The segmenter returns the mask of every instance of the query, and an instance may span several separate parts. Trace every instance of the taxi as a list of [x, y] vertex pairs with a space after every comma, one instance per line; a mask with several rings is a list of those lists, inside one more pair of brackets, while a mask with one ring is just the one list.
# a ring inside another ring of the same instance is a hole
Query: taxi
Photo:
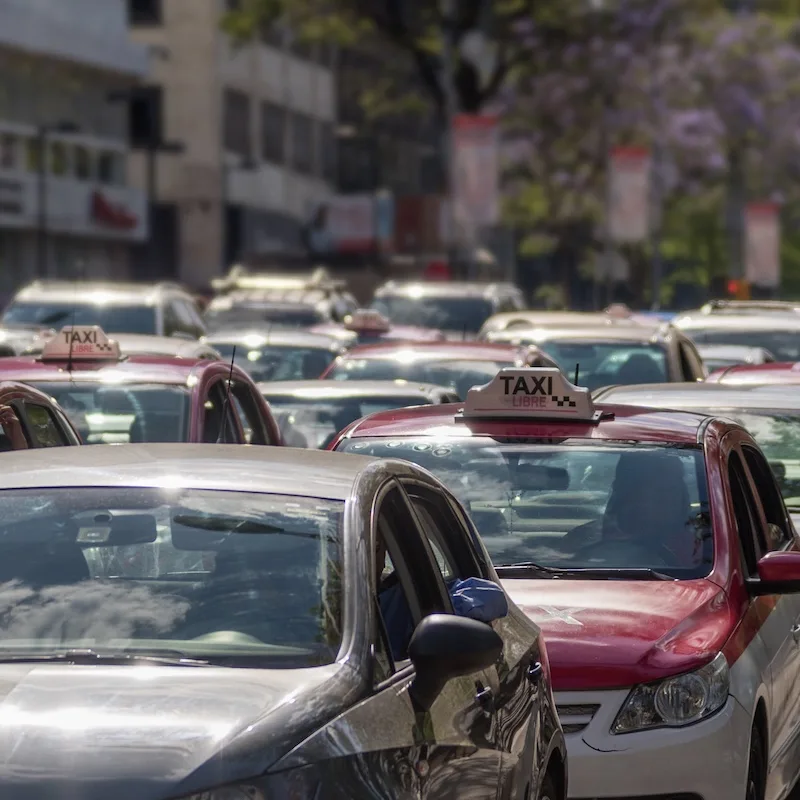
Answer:
[[800, 361], [792, 362], [768, 362], [763, 364], [727, 366], [714, 371], [705, 379], [710, 383], [720, 383], [733, 386], [744, 385], [795, 385], [800, 383]]
[[[121, 353], [126, 356], [136, 355], [165, 356], [176, 358], [188, 358], [200, 360], [217, 360], [222, 357], [220, 353], [208, 344], [198, 340], [188, 340], [178, 337], [172, 337], [122, 333], [124, 334], [114, 334], [114, 340], [118, 343]], [[22, 355], [40, 355], [46, 342], [57, 333], [53, 330], [49, 335], [40, 337], [23, 351]]]
[[453, 388], [462, 398], [471, 386], [485, 383], [503, 367], [541, 365], [556, 366], [556, 362], [536, 347], [474, 342], [437, 342], [385, 343], [355, 347], [337, 358], [323, 374], [322, 379], [339, 381], [362, 380], [405, 380]]
[[74, 457], [11, 452], [0, 483], [0, 606], [15, 609], [0, 616], [0, 676], [5, 698], [0, 746], [0, 785], [4, 797], [145, 800], [341, 800], [345, 798], [564, 800], [567, 791], [565, 740], [554, 709], [547, 655], [536, 626], [509, 600], [464, 510], [435, 477], [407, 462], [280, 448], [152, 444], [101, 448], [71, 448]]
[[459, 402], [460, 398], [454, 390], [444, 387], [401, 380], [393, 381], [301, 381], [277, 381], [258, 383], [259, 388], [277, 419], [287, 445], [300, 447], [325, 448], [345, 428], [357, 419], [379, 411], [434, 404]]
[[557, 706], [567, 740], [570, 798], [616, 800], [624, 797], [782, 800], [800, 773], [800, 697], [795, 686], [800, 663], [800, 542], [768, 462], [751, 435], [732, 420], [698, 413], [594, 403], [588, 390], [573, 385], [555, 369], [505, 369], [486, 385], [472, 389], [463, 404], [372, 415], [348, 428], [331, 448], [347, 453], [407, 459], [436, 474], [468, 508], [510, 596], [541, 627], [547, 642]]
[[562, 369], [572, 375], [578, 367], [581, 385], [594, 389], [607, 385], [663, 382], [692, 382], [704, 380], [708, 373], [692, 340], [669, 323], [651, 322], [628, 326], [614, 325], [588, 325], [563, 328], [513, 328], [488, 334], [487, 341], [521, 345], [534, 345], [552, 357]]
[[40, 355], [0, 359], [0, 380], [12, 380], [32, 385], [57, 401], [87, 444], [105, 444], [152, 441], [177, 442], [218, 442], [262, 444], [280, 444], [280, 431], [266, 403], [251, 378], [235, 364], [214, 360], [149, 356], [124, 356], [116, 340], [110, 338], [98, 326], [68, 326], [46, 343]]
[[14, 381], [0, 380], [0, 452], [18, 450], [80, 445], [82, 442], [80, 436], [57, 403], [48, 395], [26, 384]]
[[310, 331], [337, 335], [339, 328], [353, 335], [348, 342], [349, 346], [382, 342], [401, 341], [443, 341], [447, 338], [444, 333], [437, 329], [406, 325], [399, 325], [392, 323], [388, 317], [373, 309], [359, 309], [346, 316], [341, 326], [330, 324], [313, 326]]
[[335, 337], [310, 331], [273, 328], [263, 324], [258, 325], [226, 328], [211, 334], [203, 340], [220, 352], [223, 358], [229, 361], [231, 358], [257, 382], [317, 379], [346, 349], [345, 345]]
[[519, 288], [510, 283], [398, 281], [390, 280], [375, 290], [372, 307], [398, 325], [420, 326], [442, 330], [451, 338], [475, 337], [485, 320], [499, 312], [520, 310], [525, 308], [524, 296]]
[[498, 313], [486, 320], [479, 330], [477, 338], [482, 341], [491, 340], [491, 335], [513, 329], [565, 328], [580, 327], [613, 326], [632, 326], [638, 323], [627, 317], [619, 317], [603, 312], [559, 311], [550, 311], [539, 309], [526, 310]]
[[108, 332], [182, 337], [196, 340], [205, 333], [205, 326], [193, 296], [178, 284], [167, 282], [147, 284], [95, 281], [46, 281], [38, 280], [21, 289], [4, 310], [1, 320], [4, 325], [26, 325], [58, 329], [65, 325], [98, 325]]
[[762, 347], [748, 347], [740, 345], [699, 345], [697, 349], [707, 369], [711, 372], [728, 367], [747, 364], [759, 364], [772, 363], [776, 361], [775, 357]]

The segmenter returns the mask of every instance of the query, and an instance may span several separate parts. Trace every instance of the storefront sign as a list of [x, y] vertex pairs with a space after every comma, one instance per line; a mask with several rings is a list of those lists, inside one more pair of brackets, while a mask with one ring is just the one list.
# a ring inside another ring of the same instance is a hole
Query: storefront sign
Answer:
[[608, 218], [609, 234], [612, 240], [618, 243], [631, 243], [645, 241], [649, 235], [650, 223], [650, 172], [651, 160], [649, 151], [645, 148], [637, 147], [618, 147], [611, 151], [609, 161], [609, 177]]
[[91, 216], [96, 224], [122, 231], [129, 231], [135, 229], [139, 223], [135, 214], [131, 213], [124, 205], [111, 202], [101, 191], [94, 191], [91, 197]]
[[745, 212], [746, 261], [745, 268], [745, 277], [749, 284], [766, 288], [779, 288], [781, 273], [780, 244], [781, 236], [779, 210], [778, 204], [769, 202], [749, 203]]
[[389, 192], [380, 192], [373, 194], [338, 195], [320, 205], [315, 211], [305, 233], [309, 249], [315, 254], [338, 253], [368, 253], [374, 251], [386, 252], [391, 249], [394, 232], [394, 198]]
[[500, 215], [499, 186], [499, 141], [498, 120], [497, 116], [461, 114], [454, 118], [452, 134], [453, 157], [452, 174], [452, 194], [454, 202], [454, 212], [457, 224], [471, 228], [486, 227], [497, 224]]

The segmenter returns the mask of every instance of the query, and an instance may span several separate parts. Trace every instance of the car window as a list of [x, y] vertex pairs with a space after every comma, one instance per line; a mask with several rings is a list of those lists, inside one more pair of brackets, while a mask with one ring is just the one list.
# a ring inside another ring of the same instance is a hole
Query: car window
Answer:
[[151, 306], [123, 305], [103, 305], [78, 302], [62, 303], [12, 302], [3, 315], [3, 322], [24, 325], [40, 325], [54, 328], [58, 328], [68, 325], [98, 325], [107, 333], [123, 333], [153, 335], [157, 334], [155, 308]]
[[218, 379], [209, 389], [204, 405], [203, 442], [208, 443], [243, 443], [243, 435], [238, 429], [235, 409], [230, 405], [227, 391], [223, 381]]
[[[280, 669], [317, 666], [335, 662], [341, 644], [343, 595], [347, 586], [343, 556], [344, 502], [306, 497], [245, 492], [159, 488], [50, 488], [0, 492], [0, 592], [2, 605], [16, 610], [0, 619], [0, 656], [23, 652], [49, 654], [88, 646], [107, 653], [163, 654], [165, 649], [183, 657], [205, 659], [220, 666]], [[19, 603], [20, 584], [26, 584], [24, 603]]]
[[193, 333], [198, 337], [204, 335], [206, 328], [202, 316], [198, 310], [196, 304], [189, 298], [179, 301], [185, 310], [186, 317]]
[[758, 330], [747, 330], [744, 322], [740, 328], [731, 328], [719, 329], [711, 328], [705, 329], [693, 326], [683, 331], [698, 344], [740, 345], [750, 347], [760, 347], [772, 353], [778, 361], [800, 361], [800, 332], [791, 330], [784, 330], [778, 329], [770, 331]]
[[271, 440], [269, 430], [262, 416], [262, 411], [254, 396], [251, 387], [241, 382], [234, 382], [232, 389], [232, 394], [236, 410], [245, 434], [245, 439], [248, 444], [260, 445], [278, 444]]
[[23, 403], [24, 413], [33, 442], [33, 446], [42, 448], [66, 446], [68, 442], [51, 409], [41, 405], [28, 402]]
[[175, 304], [169, 299], [163, 306], [164, 336], [172, 336], [183, 331], [183, 326]]
[[477, 297], [411, 297], [403, 295], [383, 294], [372, 302], [372, 307], [387, 317], [395, 324], [433, 328], [470, 334], [477, 334], [483, 324], [494, 312], [493, 303], [488, 299]]
[[304, 380], [318, 378], [334, 360], [337, 354], [326, 348], [273, 345], [267, 343], [259, 347], [236, 346], [226, 343], [213, 345], [226, 361], [233, 359], [235, 364], [247, 372], [255, 382]]
[[766, 543], [756, 507], [756, 502], [751, 490], [747, 475], [740, 457], [736, 451], [732, 451], [729, 456], [728, 467], [728, 476], [734, 515], [744, 566], [748, 575], [754, 577], [757, 573], [757, 562], [766, 551]]
[[767, 547], [768, 551], [783, 550], [792, 540], [783, 501], [772, 470], [761, 453], [751, 447], [744, 445], [742, 451], [749, 471], [757, 489], [768, 528], [766, 532], [767, 540]]
[[699, 447], [678, 448], [651, 444], [597, 443], [578, 438], [555, 444], [524, 444], [477, 436], [348, 438], [341, 442], [339, 450], [368, 456], [409, 460], [434, 473], [467, 509], [494, 563], [506, 566], [528, 562], [556, 568], [629, 569], [656, 569], [680, 580], [708, 576], [713, 563], [713, 546], [704, 453]]
[[179, 298], [174, 298], [167, 302], [167, 306], [174, 308], [174, 312], [179, 326], [178, 330], [182, 333], [199, 338], [202, 333], [198, 328], [189, 307], [189, 303]]

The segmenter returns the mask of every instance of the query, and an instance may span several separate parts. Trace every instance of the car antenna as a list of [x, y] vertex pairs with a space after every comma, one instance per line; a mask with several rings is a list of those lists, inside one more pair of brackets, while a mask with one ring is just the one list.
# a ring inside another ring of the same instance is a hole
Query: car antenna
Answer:
[[229, 371], [229, 376], [227, 384], [227, 390], [223, 406], [221, 423], [219, 435], [216, 444], [222, 444], [223, 442], [227, 421], [228, 411], [230, 403], [231, 391], [231, 386], [234, 367], [236, 351], [236, 345], [234, 345], [232, 353]]
[[579, 363], [576, 363], [575, 372], [574, 385], [578, 387], [579, 375]]

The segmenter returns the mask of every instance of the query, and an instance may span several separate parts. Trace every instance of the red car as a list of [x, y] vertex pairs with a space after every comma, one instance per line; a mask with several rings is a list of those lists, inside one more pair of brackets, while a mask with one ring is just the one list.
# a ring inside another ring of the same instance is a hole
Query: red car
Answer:
[[80, 436], [56, 402], [48, 395], [26, 384], [13, 381], [0, 381], [0, 452], [28, 449], [82, 445]]
[[572, 385], [554, 369], [503, 369], [488, 385], [471, 389], [465, 403], [377, 413], [352, 424], [330, 448], [343, 452], [411, 461], [437, 475], [468, 509], [510, 597], [542, 628], [549, 655], [555, 698], [567, 741], [570, 798], [675, 797], [714, 800], [784, 798], [800, 773], [800, 696], [795, 685], [800, 665], [800, 542], [769, 465], [750, 433], [731, 420], [695, 413], [594, 404], [588, 391]]
[[322, 375], [322, 379], [343, 380], [395, 380], [399, 379], [454, 388], [462, 398], [472, 386], [486, 383], [503, 367], [542, 366], [556, 367], [556, 362], [536, 347], [471, 341], [467, 342], [442, 341], [437, 342], [388, 343], [355, 347], [335, 360]]
[[282, 443], [279, 430], [266, 402], [249, 376], [239, 367], [222, 361], [148, 356], [122, 356], [118, 343], [96, 326], [66, 327], [45, 345], [41, 355], [0, 359], [0, 380], [12, 380], [32, 385], [57, 401], [87, 444], [141, 442], [203, 442], [248, 443], [262, 445]]
[[722, 383], [732, 385], [746, 385], [759, 384], [764, 385], [787, 384], [800, 384], [800, 362], [773, 362], [762, 364], [740, 364], [720, 369], [713, 372], [707, 377], [706, 381], [712, 383]]

